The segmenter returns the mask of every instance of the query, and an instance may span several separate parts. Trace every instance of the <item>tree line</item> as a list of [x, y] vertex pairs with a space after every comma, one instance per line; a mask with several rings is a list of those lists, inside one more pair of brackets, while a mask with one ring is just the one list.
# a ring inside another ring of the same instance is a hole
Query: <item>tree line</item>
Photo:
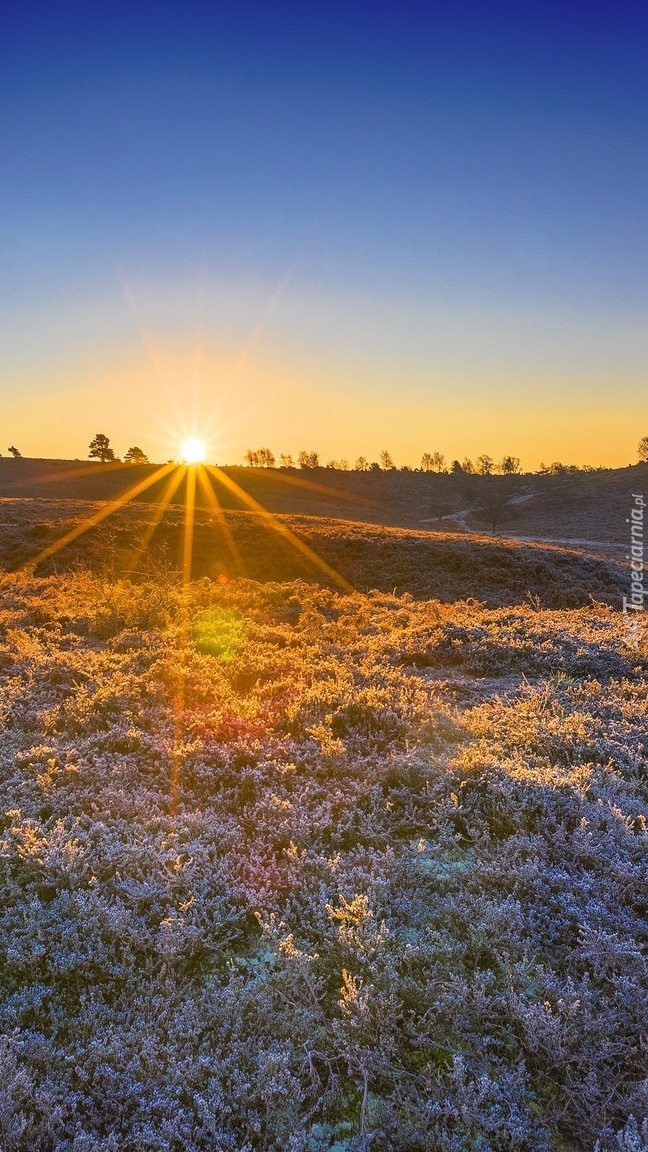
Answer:
[[[515, 475], [522, 471], [520, 458], [513, 455], [505, 455], [498, 461], [486, 453], [478, 456], [473, 460], [466, 456], [463, 460], [453, 459], [447, 464], [445, 454], [438, 452], [423, 452], [419, 466], [413, 468], [409, 465], [396, 466], [391, 454], [386, 450], [381, 451], [378, 460], [370, 462], [364, 455], [359, 456], [352, 466], [347, 459], [322, 461], [317, 451], [301, 451], [295, 458], [290, 454], [280, 454], [278, 460], [270, 448], [265, 447], [258, 449], [248, 449], [244, 457], [245, 465], [255, 468], [310, 469], [323, 468], [342, 471], [404, 471], [435, 472], [439, 474], [490, 475], [494, 474]], [[542, 461], [536, 472], [541, 475], [552, 475], [602, 471], [604, 466], [565, 464], [559, 460], [547, 464]], [[637, 448], [638, 462], [648, 464], [648, 436], [641, 438]]]
[[344, 471], [415, 471], [445, 473], [457, 473], [486, 475], [498, 472], [505, 474], [515, 474], [520, 472], [520, 458], [510, 455], [505, 456], [498, 462], [488, 455], [480, 455], [474, 462], [466, 456], [462, 462], [455, 458], [447, 466], [444, 454], [438, 451], [423, 453], [419, 467], [415, 469], [408, 465], [398, 467], [387, 450], [381, 451], [377, 461], [369, 461], [363, 454], [357, 458], [353, 466], [345, 459], [322, 461], [317, 451], [301, 451], [295, 458], [290, 454], [280, 454], [278, 461], [270, 448], [263, 447], [258, 449], [248, 449], [244, 457], [245, 465], [256, 468], [290, 468], [311, 469], [322, 468]]
[[[377, 461], [370, 461], [361, 454], [352, 467], [347, 459], [331, 459], [323, 463], [318, 452], [302, 450], [295, 458], [290, 454], [280, 454], [278, 462], [270, 447], [248, 449], [244, 457], [245, 465], [254, 468], [310, 469], [325, 468], [331, 470], [368, 472], [387, 471], [405, 471], [435, 472], [439, 474], [489, 475], [493, 474], [514, 475], [521, 473], [520, 458], [507, 454], [498, 462], [488, 454], [480, 454], [474, 461], [467, 456], [461, 461], [453, 458], [447, 466], [445, 455], [439, 451], [423, 453], [418, 467], [414, 468], [408, 465], [397, 466], [388, 450], [382, 450]], [[90, 442], [88, 456], [103, 463], [121, 462], [104, 433], [97, 433]], [[604, 469], [588, 465], [581, 466], [555, 461], [549, 464], [541, 463], [536, 473], [550, 475], [599, 471]], [[135, 445], [128, 448], [123, 458], [124, 462], [139, 464], [149, 463], [149, 458], [139, 446]], [[637, 451], [639, 463], [648, 463], [648, 435], [639, 440]], [[22, 458], [22, 454], [14, 444], [6, 449], [13, 458]]]
[[271, 449], [264, 447], [259, 449], [247, 449], [244, 458], [246, 466], [257, 468], [290, 468], [310, 469], [323, 468], [342, 471], [376, 472], [381, 471], [415, 471], [460, 474], [472, 474], [487, 475], [497, 472], [504, 474], [515, 474], [520, 472], [520, 458], [507, 454], [498, 463], [488, 454], [479, 455], [474, 462], [466, 456], [462, 461], [455, 459], [448, 464], [442, 452], [424, 452], [417, 468], [406, 465], [398, 467], [387, 450], [380, 451], [379, 460], [371, 461], [361, 454], [352, 465], [345, 459], [322, 461], [317, 451], [302, 451], [295, 457], [289, 454], [280, 454], [278, 461]]

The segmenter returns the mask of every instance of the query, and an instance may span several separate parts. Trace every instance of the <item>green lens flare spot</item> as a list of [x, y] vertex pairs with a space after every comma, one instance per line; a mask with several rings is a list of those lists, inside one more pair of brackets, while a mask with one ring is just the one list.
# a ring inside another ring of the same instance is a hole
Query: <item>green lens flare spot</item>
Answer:
[[240, 646], [245, 628], [243, 620], [235, 610], [226, 608], [220, 608], [205, 611], [199, 616], [194, 625], [194, 641], [198, 651], [224, 661], [231, 661], [235, 656]]

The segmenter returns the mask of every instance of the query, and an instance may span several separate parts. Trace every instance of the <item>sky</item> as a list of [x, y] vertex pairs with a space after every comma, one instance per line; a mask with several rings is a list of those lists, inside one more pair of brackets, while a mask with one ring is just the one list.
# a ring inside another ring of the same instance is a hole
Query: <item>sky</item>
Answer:
[[277, 454], [317, 449], [323, 461], [389, 451], [397, 464], [417, 465], [426, 450], [452, 457], [515, 454], [529, 470], [549, 461], [614, 466], [635, 462], [637, 441], [648, 432], [648, 214], [648, 9], [644, 3], [435, 3], [281, 3], [253, 0], [170, 3], [6, 0], [0, 49], [0, 421], [5, 440], [29, 456], [84, 458], [95, 432], [106, 433], [118, 456], [135, 443], [157, 461], [171, 457], [188, 434], [202, 437], [217, 463], [239, 463], [248, 447], [268, 446]]

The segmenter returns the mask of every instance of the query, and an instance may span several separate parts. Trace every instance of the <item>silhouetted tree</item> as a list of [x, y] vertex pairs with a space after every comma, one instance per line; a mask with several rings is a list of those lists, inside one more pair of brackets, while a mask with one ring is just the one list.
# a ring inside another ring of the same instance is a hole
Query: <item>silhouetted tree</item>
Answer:
[[520, 470], [520, 459], [516, 457], [508, 455], [503, 457], [499, 466], [502, 474], [507, 475], [517, 474]]
[[354, 468], [358, 471], [369, 471], [369, 463], [366, 457], [360, 455], [356, 461]]
[[326, 468], [336, 470], [340, 470], [345, 471], [349, 469], [349, 464], [347, 460], [343, 459], [339, 460], [331, 460], [326, 463]]
[[458, 459], [453, 459], [450, 466], [450, 470], [451, 474], [463, 474], [465, 471]]
[[465, 457], [462, 462], [461, 467], [463, 471], [467, 474], [474, 474], [475, 468], [471, 459], [467, 457]]
[[639, 442], [637, 450], [639, 459], [639, 462], [648, 462], [648, 436], [644, 436]]
[[478, 457], [476, 463], [477, 472], [482, 475], [489, 475], [493, 472], [494, 466], [494, 460], [488, 455], [483, 454]]
[[395, 470], [395, 465], [393, 460], [390, 454], [387, 450], [383, 450], [380, 454], [380, 465], [383, 470]]
[[248, 466], [260, 468], [260, 467], [273, 468], [275, 465], [275, 457], [271, 450], [266, 447], [255, 450], [247, 450], [244, 458]]
[[102, 463], [115, 461], [115, 455], [114, 451], [110, 446], [109, 438], [103, 434], [96, 434], [89, 446], [89, 457], [98, 459]]
[[424, 452], [421, 459], [421, 463], [420, 467], [422, 472], [428, 472], [433, 470], [433, 461], [432, 454], [428, 452]]
[[137, 446], [132, 446], [127, 451], [124, 457], [124, 461], [139, 464], [148, 463], [148, 456]]
[[539, 474], [550, 475], [555, 475], [574, 474], [580, 471], [579, 467], [573, 464], [569, 465], [563, 463], [559, 461], [555, 461], [548, 465], [541, 463], [538, 470]]
[[8, 447], [8, 452], [15, 458], [22, 458], [22, 453], [13, 445]]
[[319, 467], [319, 454], [316, 452], [301, 451], [298, 458], [299, 467], [303, 469], [314, 469]]
[[294, 462], [293, 458], [291, 454], [280, 454], [280, 467], [285, 468], [290, 468], [294, 467]]

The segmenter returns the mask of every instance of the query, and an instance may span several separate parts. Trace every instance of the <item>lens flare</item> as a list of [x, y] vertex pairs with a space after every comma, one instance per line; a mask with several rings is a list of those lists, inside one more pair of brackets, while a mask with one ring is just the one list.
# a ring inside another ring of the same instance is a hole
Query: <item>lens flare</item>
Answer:
[[181, 457], [183, 462], [189, 464], [196, 464], [201, 463], [205, 460], [206, 450], [204, 442], [197, 438], [188, 438], [181, 444]]

